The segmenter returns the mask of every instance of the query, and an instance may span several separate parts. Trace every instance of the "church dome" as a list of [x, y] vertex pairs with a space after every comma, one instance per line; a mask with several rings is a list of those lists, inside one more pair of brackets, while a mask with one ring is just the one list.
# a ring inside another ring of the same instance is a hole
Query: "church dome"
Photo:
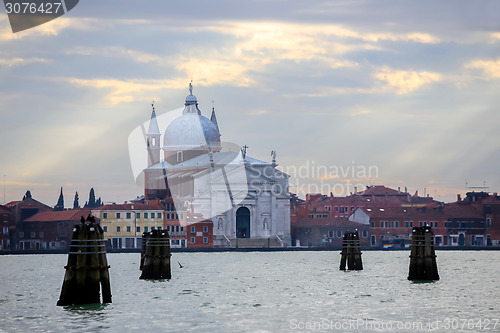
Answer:
[[215, 150], [220, 150], [220, 134], [215, 123], [200, 114], [202, 113], [198, 108], [197, 98], [192, 93], [192, 86], [190, 83], [190, 94], [186, 97], [185, 108], [182, 115], [174, 120], [166, 129], [164, 137], [164, 145], [163, 149], [166, 151], [175, 151], [197, 149], [207, 150], [209, 147]]

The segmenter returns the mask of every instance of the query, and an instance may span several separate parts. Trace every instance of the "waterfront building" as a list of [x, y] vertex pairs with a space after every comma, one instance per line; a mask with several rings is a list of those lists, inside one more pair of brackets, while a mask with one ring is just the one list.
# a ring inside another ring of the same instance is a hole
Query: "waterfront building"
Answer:
[[460, 202], [456, 203], [432, 205], [421, 207], [391, 207], [375, 206], [359, 208], [348, 218], [352, 221], [371, 224], [371, 246], [382, 247], [409, 247], [413, 227], [432, 226], [436, 246], [483, 246], [487, 245], [488, 232], [483, 215], [478, 207]]
[[14, 243], [14, 235], [16, 223], [15, 222], [15, 217], [13, 213], [6, 207], [0, 204], [0, 214], [1, 222], [0, 229], [1, 233], [0, 234], [0, 250], [9, 250]]
[[272, 164], [247, 156], [247, 146], [240, 150], [224, 150], [214, 108], [209, 119], [202, 115], [190, 84], [190, 93], [187, 97], [182, 115], [169, 124], [163, 135], [163, 147], [160, 148], [161, 135], [154, 108], [147, 133], [148, 167], [144, 170], [145, 182], [144, 201], [159, 199], [173, 203], [181, 224], [188, 225], [186, 217], [188, 213], [200, 214], [213, 223], [213, 246], [225, 247], [234, 246], [237, 238], [250, 238], [258, 242], [272, 238], [278, 240], [282, 246], [290, 245], [290, 195], [288, 191], [288, 176], [276, 168], [275, 153]]
[[170, 244], [172, 248], [183, 248], [187, 247], [187, 234], [186, 230], [187, 226], [185, 224], [181, 224], [179, 220], [174, 218], [178, 213], [166, 212], [165, 214], [164, 229], [169, 233], [170, 239]]
[[187, 242], [189, 248], [209, 248], [213, 247], [213, 225], [212, 221], [208, 219], [205, 219], [199, 214], [192, 213], [187, 215], [187, 234], [188, 244]]
[[342, 246], [343, 238], [345, 233], [358, 231], [360, 238], [360, 244], [365, 247], [370, 245], [370, 225], [351, 221], [346, 217], [324, 217], [311, 219], [307, 217], [299, 218], [299, 219], [292, 229], [292, 234], [294, 238], [296, 246], [319, 247], [334, 247], [338, 248]]
[[17, 250], [68, 250], [71, 241], [74, 226], [80, 222], [82, 215], [85, 219], [90, 213], [90, 209], [72, 209], [74, 210], [52, 211], [45, 211], [37, 213], [19, 222], [16, 227], [17, 241]]
[[113, 204], [108, 204], [92, 209], [92, 215], [99, 219], [104, 233], [104, 237], [107, 241], [107, 246], [114, 249], [120, 249], [141, 248], [142, 233], [157, 229], [160, 230], [164, 228], [164, 211], [163, 207], [155, 203], [146, 204], [133, 202], [135, 203]]

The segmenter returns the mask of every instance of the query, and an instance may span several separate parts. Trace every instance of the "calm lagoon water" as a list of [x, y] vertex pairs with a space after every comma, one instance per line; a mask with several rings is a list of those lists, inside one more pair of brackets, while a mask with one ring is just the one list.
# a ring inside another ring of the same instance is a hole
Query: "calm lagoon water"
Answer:
[[[409, 257], [409, 251], [370, 251], [363, 254], [364, 271], [344, 272], [338, 270], [340, 259], [339, 252], [277, 252], [173, 253], [172, 279], [168, 281], [139, 281], [139, 254], [108, 254], [113, 304], [72, 307], [56, 307], [62, 284], [67, 255], [48, 255], [0, 256], [0, 332], [132, 332], [136, 331], [159, 332], [291, 332], [296, 331], [433, 332], [500, 332], [500, 294], [499, 289], [500, 251], [437, 251], [437, 261], [441, 281], [429, 283], [414, 283], [407, 280]], [[178, 260], [184, 267], [179, 269]]]

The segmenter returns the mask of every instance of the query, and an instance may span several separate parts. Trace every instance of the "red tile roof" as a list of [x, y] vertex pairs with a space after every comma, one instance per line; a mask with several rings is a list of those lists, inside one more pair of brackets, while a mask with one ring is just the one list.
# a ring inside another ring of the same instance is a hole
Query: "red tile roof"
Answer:
[[365, 196], [369, 196], [373, 195], [378, 196], [405, 196], [408, 194], [403, 192], [386, 187], [382, 185], [373, 185], [375, 186], [370, 186], [365, 190], [361, 192], [358, 192], [357, 195]]
[[90, 213], [90, 209], [74, 209], [76, 210], [53, 211], [44, 212], [38, 213], [32, 216], [25, 220], [25, 222], [46, 222], [69, 221], [79, 221], [82, 216], [86, 218]]

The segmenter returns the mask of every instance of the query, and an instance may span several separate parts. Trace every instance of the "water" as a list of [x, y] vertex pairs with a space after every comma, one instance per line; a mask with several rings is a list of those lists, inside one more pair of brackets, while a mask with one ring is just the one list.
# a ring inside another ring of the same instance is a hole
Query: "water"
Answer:
[[[0, 332], [132, 332], [136, 331], [161, 332], [278, 332], [303, 331], [456, 332], [500, 332], [500, 313], [498, 276], [500, 271], [500, 251], [438, 251], [438, 267], [441, 281], [429, 283], [414, 283], [407, 280], [409, 259], [407, 251], [388, 252], [370, 251], [363, 254], [364, 270], [356, 272], [338, 271], [340, 256], [338, 252], [173, 253], [172, 279], [168, 281], [139, 281], [139, 254], [108, 254], [113, 304], [64, 307], [56, 306], [62, 284], [67, 255], [53, 255], [0, 256]], [[179, 269], [178, 260], [184, 267]]]

